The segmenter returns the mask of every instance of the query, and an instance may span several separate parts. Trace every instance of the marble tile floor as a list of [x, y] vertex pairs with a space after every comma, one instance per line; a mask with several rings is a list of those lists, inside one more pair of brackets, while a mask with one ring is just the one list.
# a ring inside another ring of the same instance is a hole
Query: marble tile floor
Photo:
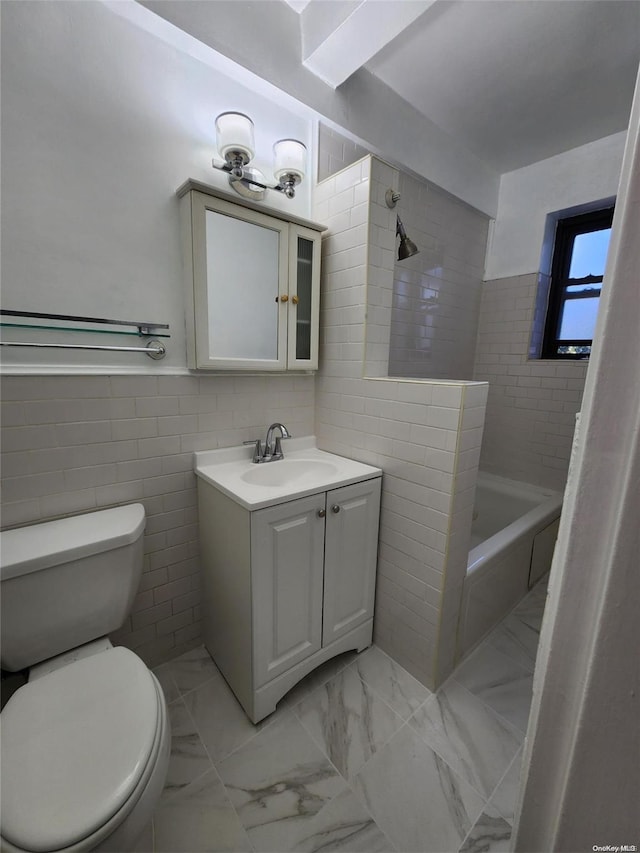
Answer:
[[156, 669], [169, 703], [172, 731], [172, 750], [167, 782], [152, 825], [139, 841], [138, 852], [246, 851], [250, 853], [297, 851], [351, 851], [401, 853], [464, 853], [508, 850], [518, 791], [522, 746], [528, 717], [537, 642], [544, 608], [546, 587], [543, 581], [510, 613], [436, 693], [432, 693], [375, 646], [331, 660], [294, 687], [271, 716], [255, 727], [247, 718], [204, 648], [196, 649]]

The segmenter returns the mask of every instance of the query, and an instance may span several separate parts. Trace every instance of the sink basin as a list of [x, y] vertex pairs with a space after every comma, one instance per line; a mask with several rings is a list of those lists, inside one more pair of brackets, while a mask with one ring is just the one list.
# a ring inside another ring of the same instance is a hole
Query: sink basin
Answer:
[[299, 497], [308, 496], [380, 476], [380, 469], [317, 449], [313, 435], [286, 440], [285, 458], [274, 462], [256, 464], [251, 461], [252, 450], [245, 445], [194, 453], [194, 469], [199, 480], [209, 484], [248, 510], [263, 509]]
[[306, 480], [328, 477], [337, 474], [337, 467], [331, 463], [310, 459], [286, 459], [254, 465], [251, 469], [239, 476], [244, 482], [254, 485], [269, 487], [299, 484]]

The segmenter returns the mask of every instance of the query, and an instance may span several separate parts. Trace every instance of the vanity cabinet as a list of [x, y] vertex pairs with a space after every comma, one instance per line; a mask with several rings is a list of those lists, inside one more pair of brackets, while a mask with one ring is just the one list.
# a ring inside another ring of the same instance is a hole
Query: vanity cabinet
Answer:
[[381, 480], [380, 476], [250, 512], [210, 485], [198, 479], [204, 594], [204, 635], [207, 648], [250, 718], [256, 723], [274, 710], [279, 699], [298, 681], [324, 661], [346, 650], [366, 648], [372, 640]]
[[321, 233], [324, 227], [302, 219], [287, 219], [285, 213], [266, 209], [248, 201], [239, 200], [191, 180], [177, 191], [180, 197], [184, 264], [188, 366], [192, 369], [270, 371], [318, 369], [320, 254]]

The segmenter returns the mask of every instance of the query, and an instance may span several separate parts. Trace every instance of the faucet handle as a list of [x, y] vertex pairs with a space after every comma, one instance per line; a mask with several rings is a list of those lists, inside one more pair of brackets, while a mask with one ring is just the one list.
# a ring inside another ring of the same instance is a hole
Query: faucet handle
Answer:
[[274, 459], [281, 459], [285, 457], [282, 450], [281, 443], [282, 439], [287, 439], [292, 437], [288, 432], [287, 435], [283, 435], [282, 437], [276, 437], [275, 442], [275, 447], [273, 455]]
[[256, 463], [262, 460], [263, 453], [262, 444], [260, 439], [244, 440], [243, 445], [254, 445], [254, 452], [252, 462]]

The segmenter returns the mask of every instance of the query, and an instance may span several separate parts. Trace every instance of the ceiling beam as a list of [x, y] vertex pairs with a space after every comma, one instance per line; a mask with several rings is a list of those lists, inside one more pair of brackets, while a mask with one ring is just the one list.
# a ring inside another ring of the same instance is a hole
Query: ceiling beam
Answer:
[[[335, 27], [331, 28], [322, 41], [303, 57], [303, 65], [327, 84], [335, 89], [356, 71], [364, 65], [387, 44], [423, 14], [436, 0], [361, 0], [345, 19], [340, 13], [341, 4], [336, 3], [334, 7], [336, 16]], [[302, 13], [302, 26], [303, 44], [309, 40], [305, 38], [305, 18], [310, 19], [313, 5], [324, 0], [312, 0]], [[335, 4], [325, 3], [323, 8], [330, 9]]]

